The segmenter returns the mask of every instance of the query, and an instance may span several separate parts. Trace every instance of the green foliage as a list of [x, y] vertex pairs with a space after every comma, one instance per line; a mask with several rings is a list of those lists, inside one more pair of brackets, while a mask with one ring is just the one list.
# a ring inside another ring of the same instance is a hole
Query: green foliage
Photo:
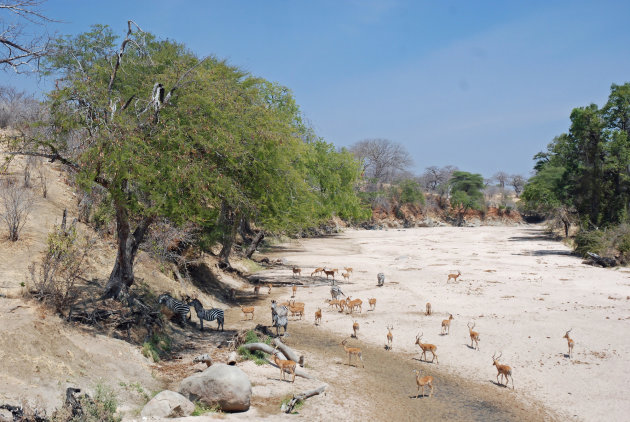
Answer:
[[[630, 173], [628, 169], [630, 165], [630, 84], [612, 85], [607, 103], [600, 109], [594, 104], [573, 109], [570, 117], [571, 123], [568, 132], [557, 137], [548, 145], [547, 151], [536, 154], [536, 174], [526, 186], [525, 205], [526, 209], [537, 210], [547, 213], [555, 210], [564, 209], [585, 228], [613, 225], [627, 221], [630, 201]], [[586, 244], [591, 243], [585, 239]]]
[[96, 205], [91, 220], [95, 230], [99, 231], [106, 230], [115, 220], [115, 212], [112, 205], [111, 201], [104, 201]]
[[[338, 151], [317, 137], [304, 124], [290, 89], [256, 77], [213, 57], [200, 59], [180, 44], [139, 31], [131, 31], [117, 74], [112, 73], [120, 40], [108, 26], [94, 25], [89, 33], [57, 39], [53, 54], [46, 59], [45, 66], [48, 73], [58, 78], [58, 87], [48, 95], [54, 138], [39, 139], [39, 147], [61, 153], [77, 171], [78, 184], [88, 191], [98, 184], [106, 190], [108, 203], [95, 212], [95, 223], [106, 226], [115, 216], [118, 226], [165, 217], [175, 225], [187, 222], [201, 226], [204, 245], [210, 245], [217, 239], [229, 246], [242, 219], [270, 233], [294, 233], [335, 216], [347, 219], [367, 218], [369, 213], [356, 195], [355, 186], [360, 176], [359, 163], [345, 150]], [[159, 87], [164, 88], [163, 95], [155, 95]], [[69, 145], [69, 139], [78, 140], [78, 145]]]
[[313, 137], [308, 138], [306, 143], [309, 153], [302, 157], [309, 183], [315, 193], [317, 222], [322, 222], [333, 216], [337, 216], [343, 219], [353, 221], [361, 221], [369, 218], [371, 214], [370, 210], [361, 200], [357, 193], [357, 186], [361, 173], [361, 165], [346, 148], [336, 151], [333, 145], [317, 137]]
[[420, 185], [417, 181], [410, 179], [405, 179], [394, 185], [390, 189], [390, 197], [396, 202], [401, 205], [409, 204], [412, 205], [425, 205], [425, 198]]
[[[292, 414], [297, 414], [300, 409], [304, 406], [304, 400], [297, 400], [294, 407], [293, 408]], [[281, 408], [286, 405], [293, 399], [293, 395], [287, 395], [289, 396], [285, 396], [281, 402]]]
[[100, 383], [96, 385], [93, 397], [91, 399], [85, 396], [81, 396], [80, 401], [84, 413], [81, 417], [76, 419], [76, 422], [118, 422], [122, 420], [122, 418], [116, 415], [117, 406], [118, 404], [115, 392], [110, 388]]
[[463, 218], [463, 214], [469, 209], [481, 210], [483, 206], [483, 189], [484, 185], [483, 178], [480, 174], [474, 174], [462, 171], [454, 171], [449, 182], [451, 189], [451, 195], [450, 199], [451, 207], [457, 210], [460, 218]]
[[218, 404], [211, 406], [205, 404], [199, 401], [195, 401], [194, 403], [195, 407], [194, 411], [192, 412], [191, 416], [199, 416], [203, 415], [207, 413], [220, 413], [221, 411], [220, 405]]
[[565, 198], [565, 193], [563, 190], [563, 179], [565, 171], [564, 167], [557, 167], [548, 165], [541, 168], [536, 175], [531, 178], [525, 187], [520, 199], [520, 205], [522, 210], [531, 212], [548, 213], [561, 206]]
[[170, 351], [172, 347], [172, 339], [165, 334], [154, 333], [149, 340], [143, 343], [142, 353], [145, 357], [153, 359], [154, 362], [159, 362], [162, 356]]
[[[238, 350], [239, 354], [246, 360], [252, 360], [258, 365], [262, 365], [267, 363], [266, 354], [260, 350], [252, 351], [247, 350], [241, 346]], [[271, 338], [267, 336], [262, 341], [254, 331], [251, 330], [246, 333], [244, 344], [263, 342], [266, 344], [271, 344]]]
[[624, 265], [630, 263], [630, 225], [625, 223], [615, 226], [611, 226], [604, 229], [587, 231], [583, 230], [575, 236], [576, 252], [585, 257], [587, 252], [591, 252], [605, 257], [616, 258], [620, 264]]
[[575, 238], [576, 247], [575, 251], [585, 258], [587, 252], [595, 253], [602, 256], [606, 251], [608, 247], [608, 244], [605, 231], [601, 230], [595, 230], [591, 231], [581, 231]]

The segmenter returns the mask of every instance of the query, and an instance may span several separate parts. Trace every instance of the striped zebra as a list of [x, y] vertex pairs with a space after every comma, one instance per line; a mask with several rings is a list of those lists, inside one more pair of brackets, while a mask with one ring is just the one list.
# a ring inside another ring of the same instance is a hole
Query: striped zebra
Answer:
[[167, 293], [161, 294], [158, 299], [158, 303], [165, 305], [169, 309], [177, 315], [179, 315], [184, 325], [186, 324], [186, 319], [190, 320], [191, 317], [188, 315], [190, 311], [190, 306], [186, 303], [175, 299]]
[[285, 306], [277, 306], [276, 301], [272, 299], [271, 303], [272, 303], [271, 307], [272, 313], [272, 326], [276, 327], [277, 337], [279, 334], [279, 327], [284, 327], [284, 333], [286, 334], [287, 327], [288, 323], [288, 308]]
[[333, 300], [335, 300], [341, 295], [345, 296], [345, 295], [338, 286], [332, 286], [330, 290], [331, 295]]
[[218, 308], [204, 309], [201, 303], [198, 299], [194, 299], [187, 304], [194, 306], [195, 310], [200, 322], [201, 331], [203, 331], [203, 320], [210, 321], [217, 320], [217, 331], [220, 327], [222, 332], [224, 329], [224, 311]]

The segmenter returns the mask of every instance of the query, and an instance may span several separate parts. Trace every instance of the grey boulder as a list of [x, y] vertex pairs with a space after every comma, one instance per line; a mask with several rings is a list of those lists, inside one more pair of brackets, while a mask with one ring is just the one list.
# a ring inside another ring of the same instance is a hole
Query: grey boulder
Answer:
[[195, 407], [193, 403], [181, 394], [168, 390], [164, 390], [151, 399], [144, 407], [141, 412], [141, 417], [148, 417], [171, 418], [189, 416], [194, 411]]
[[239, 367], [222, 364], [216, 364], [199, 373], [193, 375], [185, 379], [181, 382], [179, 392], [191, 401], [199, 401], [208, 406], [213, 406], [218, 405], [222, 411], [244, 411], [249, 410], [252, 391], [251, 383], [248, 377]]

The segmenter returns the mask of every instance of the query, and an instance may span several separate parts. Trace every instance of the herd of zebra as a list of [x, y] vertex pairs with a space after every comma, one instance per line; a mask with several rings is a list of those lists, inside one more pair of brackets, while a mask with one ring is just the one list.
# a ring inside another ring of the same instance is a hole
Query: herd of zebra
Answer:
[[[165, 306], [181, 319], [181, 323], [185, 325], [187, 320], [191, 321], [191, 311], [190, 307], [193, 306], [199, 319], [201, 332], [203, 329], [203, 321], [210, 321], [217, 320], [217, 329], [224, 330], [224, 311], [218, 308], [204, 309], [202, 303], [197, 299], [192, 299], [186, 296], [182, 302], [174, 298], [169, 293], [164, 293], [158, 297], [158, 303]], [[285, 334], [288, 324], [288, 308], [285, 306], [277, 306], [275, 301], [272, 299], [272, 326], [276, 328], [277, 335], [280, 327], [283, 327]], [[341, 295], [345, 295], [338, 286], [331, 286], [331, 294], [334, 299]]]
[[202, 303], [197, 299], [191, 299], [188, 297], [184, 298], [184, 301], [175, 300], [169, 293], [164, 293], [158, 297], [158, 303], [162, 304], [172, 311], [176, 316], [177, 314], [185, 326], [186, 321], [191, 319], [190, 312], [190, 306], [193, 306], [199, 319], [201, 331], [203, 331], [203, 320], [210, 321], [217, 320], [217, 331], [219, 328], [224, 331], [224, 311], [218, 308], [204, 309]]

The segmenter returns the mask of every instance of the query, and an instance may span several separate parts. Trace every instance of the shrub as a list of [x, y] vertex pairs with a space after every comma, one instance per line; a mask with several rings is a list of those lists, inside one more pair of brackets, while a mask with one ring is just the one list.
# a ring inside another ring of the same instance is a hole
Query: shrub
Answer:
[[100, 383], [96, 385], [93, 399], [91, 399], [85, 395], [80, 398], [81, 405], [84, 413], [79, 420], [82, 422], [117, 422], [122, 420], [122, 417], [116, 415], [117, 406], [118, 404], [116, 395], [112, 389]]
[[12, 179], [3, 180], [0, 187], [0, 217], [7, 226], [10, 241], [17, 241], [32, 209], [34, 203], [34, 199], [31, 191], [19, 185], [16, 180]]
[[82, 279], [90, 268], [87, 261], [93, 247], [93, 240], [87, 235], [80, 239], [78, 235], [74, 224], [67, 228], [56, 225], [48, 236], [46, 253], [39, 264], [33, 263], [29, 266], [30, 277], [35, 293], [35, 297], [55, 308], [57, 312], [61, 313], [74, 303], [78, 295], [77, 283]]
[[613, 258], [617, 259], [620, 264], [625, 264], [630, 262], [630, 225], [626, 224], [621, 224], [617, 226], [612, 226], [602, 230], [581, 231], [575, 238], [576, 248], [576, 252], [585, 257], [587, 252], [595, 253], [601, 256]]
[[192, 412], [191, 416], [199, 416], [203, 415], [207, 413], [219, 413], [221, 408], [219, 404], [217, 404], [213, 406], [209, 406], [201, 402], [197, 401], [194, 402], [195, 408], [193, 412]]
[[143, 355], [148, 358], [152, 358], [154, 362], [159, 362], [162, 356], [166, 353], [170, 352], [172, 345], [172, 340], [167, 335], [163, 334], [154, 333], [149, 340], [143, 343], [142, 352]]
[[398, 186], [393, 187], [394, 194], [399, 203], [403, 205], [406, 204], [421, 205], [425, 205], [425, 198], [419, 183], [411, 179], [407, 179], [400, 182]]
[[[80, 405], [81, 414], [73, 417], [73, 409], [69, 406], [67, 402], [60, 408], [54, 411], [51, 418], [51, 422], [118, 422], [122, 420], [116, 413], [118, 403], [116, 395], [112, 389], [100, 383], [95, 386], [94, 397], [84, 394], [76, 397]], [[34, 419], [23, 419], [26, 420], [36, 420]]]
[[583, 257], [589, 252], [595, 253], [601, 256], [606, 251], [607, 247], [605, 236], [605, 232], [602, 230], [595, 230], [591, 231], [582, 231], [576, 235], [575, 241], [576, 245], [575, 251]]

